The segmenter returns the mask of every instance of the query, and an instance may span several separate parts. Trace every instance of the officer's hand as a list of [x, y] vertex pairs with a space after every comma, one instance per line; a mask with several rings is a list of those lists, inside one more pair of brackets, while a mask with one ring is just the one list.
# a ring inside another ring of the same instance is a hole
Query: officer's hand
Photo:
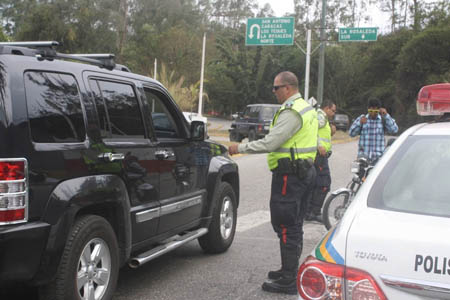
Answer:
[[380, 108], [379, 112], [381, 116], [385, 116], [387, 114], [387, 110], [384, 108]]
[[318, 151], [321, 156], [326, 156], [327, 152], [325, 148], [322, 146], [318, 146]]
[[366, 116], [363, 116], [360, 120], [360, 124], [362, 125], [366, 123], [367, 121], [367, 120]]
[[331, 136], [333, 136], [336, 132], [336, 126], [333, 124], [330, 125], [331, 129]]
[[228, 151], [230, 155], [238, 154], [239, 153], [238, 150], [238, 144], [233, 144], [229, 146]]

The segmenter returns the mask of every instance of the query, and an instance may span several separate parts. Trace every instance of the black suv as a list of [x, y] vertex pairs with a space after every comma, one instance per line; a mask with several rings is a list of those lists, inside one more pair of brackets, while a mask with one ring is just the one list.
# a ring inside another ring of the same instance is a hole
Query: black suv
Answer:
[[126, 67], [114, 64], [113, 56], [91, 55], [78, 56], [55, 52], [56, 42], [0, 43], [0, 282], [2, 286], [17, 282], [39, 286], [44, 299], [110, 299], [114, 292], [120, 266], [137, 267], [189, 241], [197, 239], [204, 251], [211, 253], [225, 252], [230, 246], [234, 238], [239, 200], [238, 166], [228, 157], [224, 146], [204, 140], [204, 122], [192, 121], [190, 125], [165, 88], [155, 80], [129, 72]]
[[349, 117], [345, 114], [335, 114], [333, 122], [336, 127], [336, 129], [346, 131], [348, 130], [350, 125], [349, 122]]
[[229, 137], [230, 141], [241, 142], [243, 138], [248, 138], [249, 141], [251, 141], [262, 138], [269, 132], [270, 124], [274, 115], [281, 105], [273, 104], [251, 104], [246, 107], [244, 112], [238, 114], [236, 120], [232, 122], [231, 127], [229, 130]]

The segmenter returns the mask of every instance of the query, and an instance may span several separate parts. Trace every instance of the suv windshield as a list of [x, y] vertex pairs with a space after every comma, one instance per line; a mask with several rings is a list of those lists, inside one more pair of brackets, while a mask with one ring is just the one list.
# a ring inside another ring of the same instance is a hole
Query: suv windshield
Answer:
[[271, 120], [278, 109], [278, 107], [262, 107], [261, 110], [260, 114], [260, 118], [266, 120]]
[[396, 153], [388, 163], [378, 177], [369, 195], [368, 206], [371, 207], [389, 210], [401, 211], [410, 213], [450, 217], [450, 203], [449, 199], [450, 191], [450, 185], [448, 181], [450, 173], [450, 136], [410, 136]]

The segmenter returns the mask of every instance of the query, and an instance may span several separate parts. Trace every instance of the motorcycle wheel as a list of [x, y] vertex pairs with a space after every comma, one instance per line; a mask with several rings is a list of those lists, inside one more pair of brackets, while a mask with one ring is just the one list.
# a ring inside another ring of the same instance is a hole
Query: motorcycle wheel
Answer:
[[328, 230], [340, 221], [346, 210], [348, 206], [350, 197], [350, 193], [347, 191], [342, 191], [336, 194], [331, 194], [325, 201], [323, 209], [323, 221], [326, 228]]

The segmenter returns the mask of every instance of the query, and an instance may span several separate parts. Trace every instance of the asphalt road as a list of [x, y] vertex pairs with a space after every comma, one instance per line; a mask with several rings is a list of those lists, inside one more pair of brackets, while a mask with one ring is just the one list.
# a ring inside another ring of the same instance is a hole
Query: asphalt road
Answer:
[[[226, 253], [218, 255], [205, 255], [195, 240], [135, 270], [124, 268], [121, 271], [117, 288], [114, 296], [114, 300], [163, 300], [167, 299], [174, 300], [194, 299], [199, 300], [224, 299], [237, 300], [296, 299], [296, 296], [267, 293], [261, 290], [261, 285], [264, 281], [268, 271], [278, 269], [280, 265], [278, 240], [270, 225], [269, 210], [269, 202], [271, 174], [268, 170], [265, 153], [256, 155], [240, 155], [232, 157], [239, 164], [241, 193], [238, 214], [238, 225], [234, 243]], [[351, 162], [356, 155], [356, 142], [334, 145], [330, 165], [333, 179], [332, 190], [346, 185], [351, 178], [350, 169]], [[316, 244], [326, 232], [325, 228], [321, 223], [307, 222], [304, 227], [304, 245], [301, 261], [314, 249]], [[8, 295], [0, 294], [2, 300], [37, 299], [35, 290], [24, 289]]]
[[[240, 206], [238, 212], [238, 227], [234, 242], [230, 249], [226, 253], [219, 255], [204, 255], [196, 240], [136, 270], [122, 270], [117, 291], [114, 298], [118, 300], [143, 299], [170, 299], [174, 300], [189, 299], [205, 300], [216, 299], [250, 300], [279, 299], [297, 299], [293, 296], [267, 293], [261, 290], [261, 285], [265, 280], [267, 272], [279, 268], [280, 262], [278, 241], [270, 223], [269, 214], [270, 176], [266, 161], [266, 154], [258, 155], [240, 155], [232, 158], [239, 164], [241, 189]], [[332, 189], [345, 186], [351, 177], [350, 170], [351, 161], [356, 155], [356, 142], [334, 145], [334, 153], [330, 160], [330, 165], [333, 176]], [[304, 248], [301, 261], [313, 250], [316, 244], [326, 232], [325, 227], [321, 224], [313, 222], [306, 222], [304, 229]]]

